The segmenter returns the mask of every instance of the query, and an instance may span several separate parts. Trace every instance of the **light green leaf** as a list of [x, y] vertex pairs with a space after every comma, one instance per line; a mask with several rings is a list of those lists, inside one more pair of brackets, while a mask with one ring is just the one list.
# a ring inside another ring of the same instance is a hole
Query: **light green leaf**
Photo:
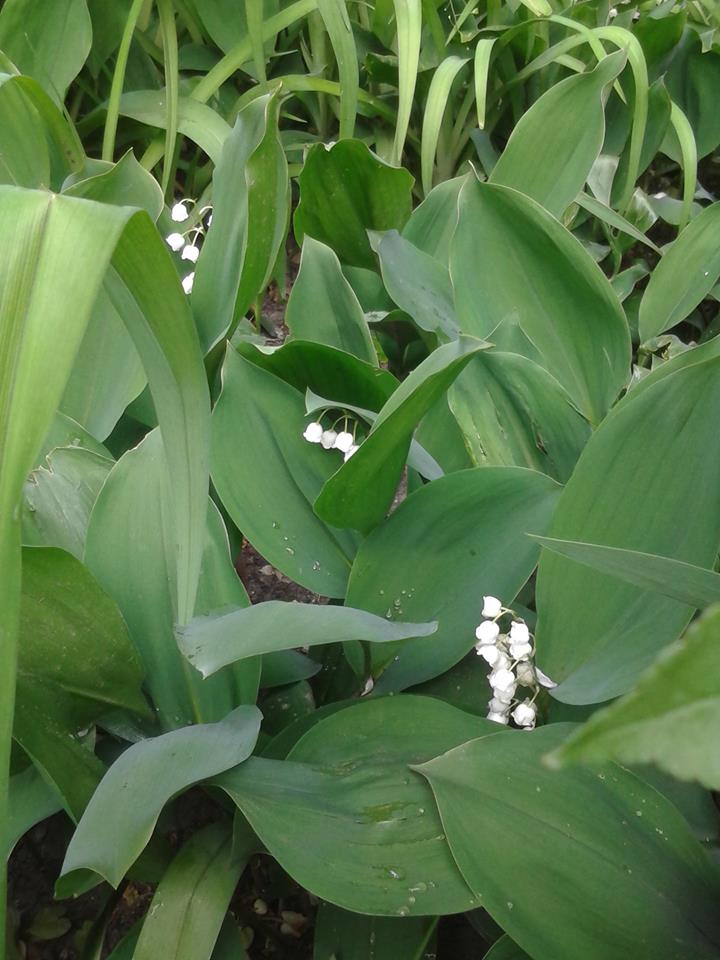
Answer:
[[302, 434], [306, 423], [303, 396], [297, 390], [246, 360], [230, 348], [223, 369], [223, 390], [213, 413], [212, 478], [221, 500], [234, 522], [263, 557], [295, 581], [321, 595], [343, 597], [351, 562], [356, 549], [356, 535], [327, 527], [313, 511], [312, 503], [342, 456], [336, 451], [326, 451], [305, 441]]
[[136, 159], [132, 151], [128, 151], [116, 164], [100, 161], [92, 161], [90, 169], [71, 175], [63, 185], [63, 194], [122, 206], [133, 206], [145, 209], [153, 220], [157, 221], [163, 209], [163, 195], [158, 183], [141, 165]]
[[360, 702], [321, 720], [304, 735], [285, 761], [254, 758], [213, 781], [233, 798], [267, 848], [296, 881], [318, 897], [349, 910], [381, 916], [420, 916], [458, 912], [474, 906], [468, 891], [451, 859], [431, 793], [422, 779], [408, 770], [408, 764], [434, 756], [465, 740], [497, 730], [492, 722], [465, 714], [442, 702], [420, 697], [401, 696]]
[[11, 777], [9, 788], [9, 821], [7, 829], [8, 849], [0, 854], [7, 858], [20, 838], [37, 823], [62, 809], [62, 804], [57, 793], [43, 778], [33, 765], [28, 765], [24, 770]]
[[354, 131], [358, 96], [359, 76], [358, 59], [352, 27], [344, 0], [317, 0], [317, 7], [328, 34], [337, 63], [341, 94], [340, 102], [339, 135], [341, 139], [352, 138]]
[[641, 340], [647, 340], [676, 325], [686, 318], [711, 290], [720, 276], [720, 245], [717, 240], [720, 233], [720, 203], [714, 203], [693, 219], [667, 251], [653, 272], [640, 304], [639, 323]]
[[371, 153], [365, 144], [356, 140], [342, 140], [328, 149], [322, 144], [315, 145], [308, 151], [303, 169], [299, 177], [300, 201], [295, 213], [294, 228], [298, 244], [307, 233], [331, 247], [343, 263], [375, 269], [375, 260], [367, 235], [367, 230], [401, 229], [410, 215], [413, 178], [406, 170], [393, 168]]
[[292, 336], [302, 340], [319, 342], [345, 351], [377, 366], [377, 357], [362, 308], [352, 288], [342, 273], [339, 260], [332, 249], [309, 235], [304, 238], [299, 271], [288, 301], [285, 320]]
[[450, 407], [463, 432], [466, 444], [475, 463], [481, 466], [523, 466], [546, 473], [561, 482], [567, 481], [583, 448], [590, 436], [590, 427], [573, 406], [566, 392], [550, 374], [536, 363], [520, 355], [488, 350], [474, 359], [451, 387], [449, 393]]
[[428, 778], [436, 798], [450, 847], [461, 872], [484, 908], [534, 960], [608, 960], [626, 956], [638, 960], [709, 960], [717, 957], [720, 929], [716, 905], [720, 889], [718, 874], [681, 815], [659, 793], [623, 768], [611, 764], [598, 771], [549, 771], [542, 765], [542, 755], [565, 739], [573, 726], [555, 724], [530, 733], [520, 731], [472, 740], [416, 768]]
[[90, 51], [92, 35], [92, 28], [86, 0], [5, 0], [0, 15], [0, 48], [17, 66], [21, 73], [32, 76], [59, 105], [64, 100], [67, 87], [80, 71]]
[[422, 9], [421, 0], [393, 0], [396, 28], [398, 68], [398, 108], [392, 154], [392, 164], [400, 165], [410, 120], [417, 77], [421, 44], [422, 24]]
[[720, 789], [720, 764], [714, 732], [720, 719], [720, 612], [716, 606], [692, 626], [684, 640], [666, 649], [654, 664], [641, 678], [633, 691], [607, 708], [595, 714], [548, 758], [556, 766], [580, 762], [593, 764], [611, 759], [624, 764], [654, 763], [677, 779], [697, 781], [712, 790]]
[[560, 555], [641, 588], [679, 601], [690, 606], [701, 608], [720, 601], [720, 574], [708, 569], [669, 558], [631, 550], [626, 550], [589, 543], [540, 537], [536, 537], [542, 546]]
[[431, 407], [445, 392], [473, 356], [488, 345], [469, 337], [462, 338], [437, 349], [404, 380], [383, 407], [358, 451], [327, 481], [315, 503], [315, 513], [332, 526], [347, 527], [367, 532], [383, 518], [393, 499], [408, 452], [414, 428]]
[[57, 889], [60, 897], [64, 888], [70, 888], [76, 880], [91, 870], [116, 888], [149, 841], [162, 809], [171, 797], [194, 784], [215, 776], [247, 759], [255, 746], [262, 714], [253, 706], [240, 706], [219, 723], [191, 726], [131, 745], [111, 766], [91, 800], [68, 847]]
[[442, 121], [453, 84], [460, 70], [469, 59], [453, 55], [445, 58], [435, 70], [426, 99], [421, 138], [421, 174], [423, 195], [427, 196], [431, 191], [433, 184], [434, 167]]
[[420, 204], [414, 209], [401, 232], [404, 239], [445, 266], [449, 266], [451, 240], [456, 227], [458, 216], [458, 197], [467, 177], [457, 177], [437, 185]]
[[[221, 151], [225, 140], [230, 133], [231, 128], [218, 112], [190, 97], [180, 97], [178, 101], [177, 123], [178, 132], [186, 136], [201, 148], [216, 165], [220, 162]], [[161, 90], [136, 90], [123, 94], [120, 103], [120, 114], [161, 130], [166, 129], [168, 114], [165, 92]]]
[[[713, 489], [720, 481], [720, 462], [715, 449], [715, 417], [720, 415], [720, 362], [716, 359], [684, 367], [623, 400], [590, 439], [559, 502], [549, 535], [556, 539], [581, 541], [653, 554], [709, 568], [715, 560], [720, 539], [720, 505], [712, 498], [696, 499], [697, 489]], [[560, 685], [552, 694], [567, 703], [599, 703], [627, 691], [661, 648], [676, 639], [687, 623], [693, 609], [675, 600], [664, 599], [547, 551], [541, 556], [537, 587], [537, 637], [539, 666]], [[679, 505], [692, 502], [693, 510], [678, 513]]]
[[474, 645], [483, 594], [493, 594], [510, 603], [532, 572], [539, 554], [526, 532], [548, 528], [561, 489], [546, 475], [516, 468], [489, 467], [454, 472], [412, 493], [362, 544], [354, 564], [347, 594], [347, 603], [390, 618], [439, 621], [438, 632], [429, 638], [371, 651], [374, 673], [385, 667], [376, 686], [381, 692], [394, 691], [433, 677], [452, 667]]
[[534, 103], [517, 124], [490, 177], [491, 182], [514, 188], [535, 200], [558, 218], [580, 192], [601, 149], [605, 130], [604, 104], [610, 85], [626, 64], [626, 52], [618, 51], [602, 59], [593, 70], [573, 76], [555, 84]]
[[563, 386], [581, 413], [592, 423], [599, 423], [627, 380], [630, 358], [630, 337], [625, 316], [609, 281], [576, 239], [534, 201], [509, 188], [467, 180], [459, 199], [460, 216], [452, 245], [450, 271], [462, 331], [491, 339], [503, 349], [500, 338], [515, 323], [530, 341], [531, 360], [539, 358], [548, 371]]
[[348, 607], [329, 606], [306, 603], [275, 601], [270, 600], [239, 610], [222, 611], [196, 619], [183, 629], [179, 639], [181, 648], [188, 659], [204, 676], [209, 676], [225, 665], [249, 656], [294, 648], [347, 641], [387, 642], [434, 634], [437, 628], [437, 623], [393, 623], [384, 618]]

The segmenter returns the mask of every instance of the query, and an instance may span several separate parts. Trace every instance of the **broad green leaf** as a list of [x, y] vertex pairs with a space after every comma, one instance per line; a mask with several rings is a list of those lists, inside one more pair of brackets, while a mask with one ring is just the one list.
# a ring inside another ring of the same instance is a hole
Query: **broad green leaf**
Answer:
[[8, 848], [4, 851], [0, 851], [0, 856], [8, 857], [19, 839], [36, 824], [62, 809], [62, 804], [57, 793], [43, 778], [35, 767], [31, 764], [10, 778], [9, 791], [9, 821], [7, 831]]
[[345, 909], [381, 916], [420, 916], [458, 912], [469, 908], [474, 904], [449, 854], [442, 825], [425, 782], [408, 770], [408, 764], [434, 756], [468, 739], [497, 730], [491, 721], [469, 716], [441, 702], [420, 697], [401, 696], [360, 702], [319, 721], [297, 744], [285, 761], [254, 758], [214, 780], [233, 798], [267, 848], [296, 881], [317, 896]]
[[682, 641], [665, 650], [630, 693], [604, 710], [595, 714], [549, 757], [554, 766], [580, 762], [593, 764], [611, 759], [624, 764], [653, 763], [680, 780], [694, 780], [713, 790], [720, 789], [720, 760], [714, 735], [720, 715], [720, 612], [716, 606], [693, 626]]
[[455, 231], [458, 217], [458, 199], [461, 190], [468, 177], [457, 177], [437, 185], [411, 214], [401, 232], [403, 238], [447, 267], [449, 263], [452, 237]]
[[344, 0], [317, 0], [317, 8], [329, 37], [337, 64], [341, 95], [340, 100], [339, 135], [342, 140], [353, 137], [357, 108], [359, 79], [358, 60], [352, 26]]
[[107, 273], [93, 309], [61, 402], [62, 411], [82, 425], [98, 440], [105, 440], [114, 428], [128, 404], [141, 393], [147, 381], [140, 357], [127, 328], [125, 318], [134, 314], [140, 323], [142, 317], [132, 292], [111, 267]]
[[80, 71], [90, 51], [92, 36], [92, 28], [86, 0], [5, 0], [0, 15], [0, 48], [17, 66], [21, 72], [34, 78], [59, 105], [64, 100], [67, 87]]
[[359, 450], [328, 480], [314, 504], [317, 515], [333, 526], [348, 527], [367, 532], [384, 517], [393, 499], [408, 452], [415, 427], [432, 406], [445, 392], [473, 356], [488, 345], [469, 337], [462, 338], [437, 349], [404, 380], [383, 407]]
[[153, 220], [157, 221], [163, 209], [163, 194], [156, 180], [142, 166], [136, 159], [132, 151], [128, 151], [118, 162], [113, 164], [101, 161], [93, 161], [91, 170], [77, 173], [68, 178], [63, 185], [63, 194], [122, 206], [133, 206], [145, 209]]
[[[632, 391], [592, 435], [561, 498], [548, 536], [649, 553], [709, 568], [714, 563], [720, 539], [720, 504], [712, 497], [697, 499], [697, 489], [713, 490], [720, 481], [720, 462], [716, 449], [716, 416], [720, 416], [720, 362], [716, 359], [678, 369], [635, 396]], [[676, 639], [688, 622], [693, 608], [674, 600], [664, 599], [547, 551], [540, 560], [537, 590], [539, 666], [560, 685], [552, 694], [567, 703], [600, 703], [627, 691], [661, 648]]]
[[533, 355], [564, 388], [580, 412], [593, 424], [599, 423], [625, 383], [630, 363], [630, 339], [625, 316], [612, 286], [578, 241], [554, 218], [529, 198], [509, 188], [468, 180], [460, 193], [458, 225], [453, 239], [450, 266], [461, 330], [497, 341], [509, 326], [517, 324], [535, 349]]
[[328, 148], [321, 144], [314, 145], [308, 152], [303, 169], [299, 176], [300, 200], [294, 216], [295, 239], [300, 243], [305, 235], [309, 235], [331, 247], [343, 263], [374, 269], [375, 261], [366, 230], [402, 229], [410, 214], [413, 179], [407, 171], [389, 166], [372, 153], [364, 143], [356, 140], [343, 140]]
[[589, 543], [540, 537], [536, 537], [542, 546], [562, 556], [641, 588], [679, 601], [692, 607], [701, 608], [720, 602], [720, 574], [708, 569], [661, 556]]
[[581, 190], [602, 146], [605, 128], [604, 104], [610, 85], [626, 64], [626, 52], [618, 51], [602, 59], [594, 69], [568, 78], [554, 85], [532, 105], [516, 125], [490, 177], [490, 182], [514, 188], [535, 200], [558, 218]]
[[221, 500], [236, 525], [259, 552], [274, 566], [297, 582], [321, 595], [343, 597], [356, 545], [356, 535], [326, 526], [313, 511], [312, 505], [324, 483], [337, 467], [343, 456], [337, 451], [327, 451], [304, 440], [303, 433], [306, 422], [303, 397], [296, 389], [244, 359], [229, 348], [223, 369], [223, 390], [212, 415], [212, 478]]
[[647, 340], [678, 324], [687, 317], [712, 289], [720, 276], [720, 203], [714, 203], [692, 220], [666, 252], [654, 270], [645, 291], [640, 305], [639, 322], [641, 340]]
[[[178, 650], [175, 637], [176, 601], [171, 572], [173, 564], [172, 531], [167, 522], [172, 488], [166, 473], [166, 458], [161, 437], [157, 429], [121, 458], [110, 473], [94, 506], [87, 535], [85, 560], [101, 584], [117, 600], [146, 667], [148, 689], [165, 730], [193, 722], [218, 720], [239, 703], [254, 701], [259, 663], [251, 661], [206, 683], [190, 668]], [[205, 500], [206, 513], [202, 561], [195, 612], [200, 614], [227, 604], [248, 604], [246, 593], [230, 562], [226, 531], [215, 505]]]
[[460, 334], [453, 304], [453, 292], [448, 271], [444, 265], [406, 240], [396, 231], [387, 231], [379, 241], [376, 248], [379, 258], [384, 283], [387, 291], [399, 308], [408, 313], [422, 330], [441, 334], [443, 339], [455, 339]]
[[140, 689], [143, 677], [141, 663], [116, 604], [104, 593], [82, 563], [63, 551], [50, 548], [25, 548], [23, 552], [22, 589], [19, 636], [20, 642], [13, 736], [60, 793], [67, 809], [76, 819], [80, 816], [102, 772], [102, 766], [77, 738], [78, 732], [112, 709], [121, 708], [146, 714], [147, 705]]
[[363, 311], [352, 288], [343, 275], [338, 258], [329, 247], [308, 235], [304, 238], [299, 271], [288, 301], [285, 320], [292, 336], [302, 340], [319, 342], [345, 351], [376, 365], [377, 359]]
[[416, 768], [428, 778], [435, 796], [452, 853], [466, 881], [489, 913], [534, 960], [611, 960], [620, 956], [639, 960], [700, 960], [718, 957], [720, 922], [716, 907], [720, 886], [717, 872], [677, 810], [656, 791], [622, 768], [611, 764], [598, 771], [548, 771], [542, 763], [542, 755], [560, 743], [574, 727], [556, 723], [529, 734], [521, 731], [472, 740]]
[[149, 841], [162, 809], [174, 795], [245, 761], [255, 746], [262, 714], [253, 706], [240, 706], [218, 723], [190, 726], [133, 744], [111, 766], [92, 798], [69, 845], [58, 884], [58, 894], [91, 870], [116, 888]]
[[313, 960], [332, 960], [341, 957], [345, 960], [421, 960], [426, 956], [425, 949], [435, 929], [436, 919], [431, 917], [394, 918], [365, 916], [340, 909], [328, 903], [321, 903], [316, 919]]
[[[193, 98], [180, 96], [178, 103], [178, 131], [200, 147], [217, 166], [220, 161], [223, 144], [232, 130], [226, 121], [214, 110]], [[162, 130], [166, 128], [168, 114], [164, 90], [136, 90], [123, 94], [120, 103], [120, 113], [137, 121]]]
[[374, 673], [385, 667], [376, 686], [381, 692], [394, 691], [436, 676], [451, 667], [474, 645], [483, 594], [495, 595], [510, 603], [535, 566], [540, 551], [526, 533], [548, 528], [560, 491], [559, 485], [543, 474], [512, 467], [489, 467], [454, 472], [414, 492], [361, 544], [351, 575], [346, 602], [390, 619], [439, 620], [438, 632], [430, 637], [372, 651]]
[[288, 183], [287, 164], [278, 139], [277, 122], [279, 104], [277, 91], [250, 102], [239, 114], [232, 130], [225, 139], [213, 176], [213, 219], [197, 265], [191, 300], [203, 347], [206, 352], [217, 343], [233, 322], [244, 315], [253, 299], [267, 283], [286, 233]]
[[91, 511], [101, 488], [114, 462], [94, 452], [78, 447], [61, 447], [53, 450], [46, 458], [46, 462], [33, 470], [24, 484], [23, 497], [22, 536], [24, 545], [58, 547], [82, 559]]
[[720, 141], [720, 119], [717, 112], [713, 107], [714, 92], [720, 79], [720, 55], [715, 48], [704, 52], [699, 39], [693, 30], [688, 30], [677, 50], [666, 76], [666, 84], [673, 101], [681, 109], [688, 119], [696, 140], [698, 156], [703, 158], [716, 148]]
[[112, 456], [108, 449], [94, 438], [77, 422], [58, 411], [53, 418], [50, 426], [35, 461], [35, 467], [42, 465], [44, 460], [56, 447], [74, 447], [89, 451], [112, 461]]
[[590, 434], [590, 427], [573, 406], [566, 392], [548, 372], [535, 362], [520, 355], [489, 350], [475, 358], [448, 391], [450, 407], [463, 432], [468, 449], [475, 463], [481, 466], [523, 466], [546, 473], [561, 482], [567, 481]]
[[393, 623], [384, 618], [347, 607], [270, 600], [240, 610], [220, 611], [194, 620], [181, 631], [180, 646], [188, 660], [206, 677], [226, 665], [246, 657], [299, 647], [349, 641], [386, 642], [431, 635], [437, 630], [437, 623]]
[[500, 938], [485, 956], [482, 960], [530, 960], [527, 954], [519, 947], [507, 935]]
[[209, 960], [238, 881], [246, 865], [246, 859], [237, 857], [232, 845], [229, 826], [221, 822], [204, 827], [192, 835], [182, 847], [163, 876], [156, 890], [133, 955], [133, 960], [155, 960], [160, 956], [172, 960]]
[[427, 197], [433, 186], [434, 170], [442, 122], [453, 85], [459, 72], [469, 58], [452, 55], [445, 58], [435, 70], [426, 99], [421, 138], [421, 175], [423, 195]]
[[421, 0], [393, 0], [396, 28], [398, 63], [398, 108], [392, 154], [392, 163], [400, 166], [412, 110], [413, 100], [418, 73], [418, 66], [421, 46], [422, 24], [422, 7]]

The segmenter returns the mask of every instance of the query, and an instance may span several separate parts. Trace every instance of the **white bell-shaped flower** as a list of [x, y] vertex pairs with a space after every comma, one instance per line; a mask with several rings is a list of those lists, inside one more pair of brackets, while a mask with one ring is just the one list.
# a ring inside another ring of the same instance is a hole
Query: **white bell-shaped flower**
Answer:
[[342, 431], [338, 433], [334, 443], [334, 447], [344, 453], [347, 453], [353, 445], [354, 438], [353, 438], [352, 434], [346, 431]]
[[493, 619], [501, 614], [502, 608], [502, 603], [498, 598], [489, 595], [483, 597], [483, 607], [481, 612], [481, 616]]
[[489, 711], [487, 715], [487, 719], [495, 722], [500, 724], [507, 725], [508, 723], [508, 713], [501, 713], [493, 711]]
[[176, 202], [171, 209], [171, 217], [174, 222], [184, 222], [188, 217], [188, 211], [184, 202]]
[[534, 703], [527, 700], [522, 703], [518, 704], [511, 714], [512, 718], [518, 726], [531, 729], [535, 727], [537, 715], [537, 708]]
[[530, 639], [530, 634], [527, 626], [523, 623], [513, 621], [511, 625], [509, 636], [509, 650], [512, 657], [517, 660], [526, 660], [533, 654], [533, 646]]
[[488, 710], [492, 712], [509, 714], [510, 710], [510, 702], [506, 702], [498, 698], [494, 697], [488, 702]]
[[476, 653], [484, 659], [491, 667], [495, 667], [499, 665], [506, 666], [509, 662], [507, 658], [495, 644], [486, 644], [478, 643], [476, 646]]
[[497, 639], [500, 633], [500, 628], [498, 624], [490, 620], [485, 620], [479, 624], [475, 632], [476, 639], [482, 643], [494, 643]]
[[320, 443], [323, 435], [323, 427], [321, 423], [317, 422], [313, 422], [307, 426], [303, 434], [304, 439], [312, 443]]
[[194, 278], [195, 275], [193, 271], [182, 279], [182, 285], [183, 289], [186, 294], [190, 294], [193, 288]]
[[333, 448], [337, 435], [336, 431], [331, 429], [329, 430], [324, 430], [320, 441], [323, 448], [328, 450]]
[[360, 445], [354, 444], [344, 453], [344, 462], [346, 462], [356, 453]]
[[172, 233], [166, 237], [166, 242], [171, 249], [176, 252], [180, 250], [185, 244], [185, 239], [183, 235], [179, 233]]
[[514, 694], [517, 684], [516, 677], [512, 670], [505, 667], [500, 667], [493, 670], [488, 679], [493, 690], [494, 697], [500, 695], [503, 699], [509, 694]]
[[181, 256], [182, 260], [188, 260], [194, 263], [198, 260], [200, 253], [200, 249], [193, 244], [188, 244], [183, 248]]
[[522, 661], [517, 664], [516, 671], [517, 680], [520, 685], [528, 687], [535, 687], [537, 680], [535, 670], [532, 664], [526, 661]]

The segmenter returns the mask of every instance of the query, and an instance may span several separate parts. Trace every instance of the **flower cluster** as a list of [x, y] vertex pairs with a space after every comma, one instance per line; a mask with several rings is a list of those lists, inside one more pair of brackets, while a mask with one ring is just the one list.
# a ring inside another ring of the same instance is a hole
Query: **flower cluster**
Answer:
[[304, 439], [312, 443], [319, 443], [325, 450], [338, 449], [343, 453], [345, 463], [358, 450], [359, 446], [355, 441], [355, 434], [348, 431], [348, 417], [340, 417], [344, 422], [342, 430], [338, 432], [334, 429], [340, 421], [336, 421], [329, 429], [324, 427], [321, 421], [312, 422], [308, 425], [303, 433]]
[[[556, 685], [533, 664], [534, 650], [534, 639], [525, 623], [512, 609], [504, 607], [498, 598], [485, 595], [482, 613], [483, 619], [476, 630], [476, 652], [492, 667], [488, 679], [493, 695], [488, 704], [488, 719], [507, 725], [511, 719], [521, 728], [531, 730], [536, 726], [537, 708], [535, 701], [542, 687], [552, 688]], [[521, 700], [515, 696], [518, 686], [528, 689], [532, 695]], [[511, 618], [509, 630], [504, 634], [498, 621], [507, 616]]]
[[[208, 206], [199, 211], [197, 224], [183, 232], [173, 232], [166, 237], [166, 242], [174, 252], [181, 252], [181, 259], [196, 263], [200, 254], [199, 240], [204, 237], [206, 230], [212, 222], [212, 208]], [[188, 204], [195, 203], [191, 200], [183, 200], [175, 203], [171, 209], [171, 219], [177, 223], [185, 223], [189, 218]], [[194, 279], [194, 270], [182, 278], [182, 285], [186, 295], [192, 291]], [[201, 219], [207, 214], [205, 222]], [[192, 232], [192, 238], [188, 238]]]

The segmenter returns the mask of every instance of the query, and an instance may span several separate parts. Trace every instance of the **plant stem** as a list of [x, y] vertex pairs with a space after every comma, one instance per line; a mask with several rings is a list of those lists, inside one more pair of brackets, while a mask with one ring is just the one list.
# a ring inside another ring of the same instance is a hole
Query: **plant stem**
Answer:
[[7, 854], [10, 842], [9, 831], [9, 781], [14, 709], [17, 660], [21, 570], [20, 533], [19, 517], [12, 508], [0, 520], [0, 582], [3, 586], [3, 598], [0, 604], [0, 860], [0, 960], [4, 960], [7, 934]]
[[102, 159], [112, 162], [113, 158], [120, 104], [131, 43], [138, 19], [142, 11], [145, 0], [133, 0], [124, 29], [119, 49], [108, 103], [102, 150]]

